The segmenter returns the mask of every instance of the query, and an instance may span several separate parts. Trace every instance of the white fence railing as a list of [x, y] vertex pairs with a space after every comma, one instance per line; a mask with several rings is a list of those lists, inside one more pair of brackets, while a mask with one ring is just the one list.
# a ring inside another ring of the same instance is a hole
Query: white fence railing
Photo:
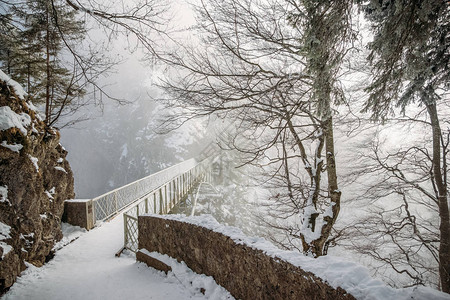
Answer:
[[93, 213], [94, 223], [108, 219], [114, 216], [121, 210], [127, 206], [144, 197], [159, 187], [162, 186], [178, 175], [193, 169], [198, 164], [195, 159], [191, 159], [168, 168], [153, 174], [131, 183], [111, 191], [107, 193], [92, 199], [93, 205]]
[[[159, 178], [158, 183], [163, 183], [152, 189], [148, 189], [146, 194], [137, 199], [134, 205], [123, 214], [124, 220], [124, 247], [118, 252], [118, 256], [125, 248], [135, 252], [138, 250], [138, 215], [143, 213], [166, 214], [170, 212], [174, 206], [185, 200], [197, 185], [202, 181], [210, 181], [212, 158], [208, 158], [186, 170], [182, 168], [177, 169], [178, 172], [172, 172], [170, 177], [164, 174], [163, 179]], [[161, 174], [164, 170], [153, 175]]]

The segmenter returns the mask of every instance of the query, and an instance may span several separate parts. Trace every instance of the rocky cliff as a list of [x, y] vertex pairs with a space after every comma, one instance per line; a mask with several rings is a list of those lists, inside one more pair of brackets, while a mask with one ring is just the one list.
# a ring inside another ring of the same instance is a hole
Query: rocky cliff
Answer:
[[58, 131], [45, 125], [31, 103], [25, 101], [21, 87], [0, 70], [0, 202], [0, 295], [13, 284], [16, 278], [26, 267], [26, 263], [30, 263], [36, 266], [41, 266], [52, 254], [52, 249], [55, 243], [62, 238], [61, 227], [61, 218], [64, 206], [64, 200], [73, 198], [73, 176], [69, 164], [65, 158], [67, 153], [60, 144]]

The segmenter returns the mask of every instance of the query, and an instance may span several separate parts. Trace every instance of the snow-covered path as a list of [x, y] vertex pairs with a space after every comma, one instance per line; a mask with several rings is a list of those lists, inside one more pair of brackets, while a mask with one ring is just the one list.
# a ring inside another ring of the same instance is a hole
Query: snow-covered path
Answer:
[[[44, 300], [59, 299], [111, 299], [177, 299], [229, 299], [229, 294], [220, 287], [211, 285], [211, 278], [193, 273], [183, 265], [179, 264], [174, 270], [175, 275], [171, 273], [167, 276], [163, 273], [136, 262], [133, 254], [125, 253], [119, 258], [115, 257], [115, 253], [123, 246], [123, 217], [119, 216], [101, 226], [81, 235], [78, 239], [56, 252], [55, 258], [41, 268], [30, 266], [18, 279], [9, 292], [2, 297], [3, 300], [28, 299], [40, 299]], [[208, 284], [211, 292], [202, 295], [198, 286], [194, 287], [192, 282], [200, 282]], [[181, 274], [176, 274], [177, 267]]]
[[[177, 300], [192, 299], [229, 300], [234, 299], [226, 290], [216, 284], [212, 277], [196, 274], [183, 263], [179, 263], [165, 255], [159, 254], [159, 259], [170, 265], [173, 271], [167, 275], [135, 261], [135, 255], [127, 251], [118, 258], [114, 254], [123, 246], [123, 219], [121, 215], [88, 232], [82, 232], [70, 226], [64, 226], [65, 239], [78, 235], [79, 238], [56, 252], [55, 258], [41, 268], [30, 266], [10, 289], [0, 300], [66, 300], [99, 300], [146, 299]], [[225, 230], [227, 235], [241, 241], [246, 241], [247, 245], [256, 245], [271, 256], [277, 256], [325, 279], [333, 286], [343, 287], [358, 299], [370, 300], [427, 299], [450, 299], [449, 295], [424, 287], [419, 287], [404, 289], [392, 289], [379, 280], [371, 278], [367, 269], [357, 264], [330, 256], [313, 259], [299, 255], [297, 252], [280, 250], [261, 238], [245, 237], [239, 229], [220, 225], [211, 217], [196, 218], [200, 226]], [[176, 219], [180, 216], [169, 215]]]

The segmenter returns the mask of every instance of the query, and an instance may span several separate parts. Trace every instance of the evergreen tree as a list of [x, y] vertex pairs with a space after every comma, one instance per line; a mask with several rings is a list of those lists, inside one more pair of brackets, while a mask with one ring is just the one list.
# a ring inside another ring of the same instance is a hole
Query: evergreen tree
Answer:
[[20, 32], [14, 23], [13, 16], [12, 12], [3, 12], [3, 13], [0, 19], [0, 65], [6, 74], [11, 75], [19, 62], [20, 58], [22, 54], [20, 50], [20, 43], [17, 42], [20, 36]]
[[[81, 97], [87, 92], [92, 93], [94, 101], [102, 103], [102, 96], [121, 102], [121, 100], [110, 96], [98, 83], [98, 78], [112, 69], [118, 62], [111, 58], [106, 55], [108, 42], [119, 35], [134, 36], [141, 46], [149, 50], [149, 55], [156, 54], [154, 34], [163, 34], [169, 21], [163, 16], [169, 6], [159, 0], [144, 0], [100, 2], [90, 1], [86, 3], [68, 0], [25, 0], [21, 1], [11, 0], [3, 0], [0, 9], [0, 66], [27, 89], [31, 99], [45, 101], [45, 117], [48, 125], [54, 124], [61, 115], [72, 113], [89, 101]], [[91, 20], [103, 29], [107, 38], [102, 42], [93, 44], [86, 40], [85, 20]], [[135, 47], [130, 47], [132, 52]]]
[[62, 58], [77, 44], [81, 42], [86, 32], [84, 22], [77, 19], [75, 11], [66, 5], [64, 1], [54, 0], [29, 0], [21, 5], [12, 6], [11, 10], [15, 16], [15, 22], [20, 24], [16, 31], [9, 31], [5, 25], [4, 33], [1, 37], [2, 44], [1, 59], [8, 72], [25, 87], [31, 100], [45, 103], [45, 120], [48, 125], [53, 125], [64, 109], [68, 107], [75, 98], [83, 96], [85, 92], [79, 77], [79, 65], [69, 63]]
[[34, 60], [38, 73], [45, 73], [44, 79], [36, 86], [37, 90], [35, 92], [37, 99], [45, 99], [45, 117], [47, 124], [51, 125], [60, 115], [63, 109], [70, 104], [73, 99], [84, 95], [84, 91], [79, 85], [76, 76], [76, 70], [70, 70], [67, 63], [60, 58], [64, 53], [65, 47], [73, 47], [76, 43], [81, 41], [85, 33], [84, 24], [76, 19], [74, 10], [67, 10], [64, 2], [58, 1], [40, 0], [38, 1], [27, 1], [30, 12], [25, 14], [26, 24], [26, 28], [23, 33], [28, 38], [25, 44], [29, 51], [38, 50], [42, 55], [44, 59]]
[[371, 51], [369, 59], [373, 66], [373, 79], [367, 90], [370, 94], [365, 110], [372, 112], [373, 119], [385, 119], [394, 112], [394, 108], [398, 107], [404, 112], [408, 105], [416, 103], [426, 108], [433, 142], [429, 156], [432, 163], [429, 180], [434, 189], [437, 209], [440, 221], [439, 272], [442, 291], [450, 293], [450, 221], [448, 203], [447, 162], [448, 146], [441, 128], [441, 119], [438, 112], [438, 106], [442, 98], [442, 91], [448, 90], [450, 75], [449, 67], [450, 51], [450, 20], [448, 3], [441, 0], [428, 0], [408, 1], [394, 0], [384, 1], [372, 0], [364, 4], [366, 16], [373, 24], [374, 38], [369, 47]]
[[[313, 233], [316, 220], [320, 221], [318, 217], [323, 217], [323, 225], [320, 232], [320, 236], [309, 242], [306, 234], [301, 234], [301, 238], [304, 252], [312, 252], [316, 256], [326, 254], [328, 241], [340, 210], [341, 192], [338, 187], [337, 167], [335, 160], [335, 150], [333, 114], [333, 105], [344, 104], [343, 92], [338, 86], [337, 75], [341, 66], [349, 45], [356, 37], [351, 25], [351, 10], [353, 4], [351, 0], [327, 1], [292, 1], [298, 4], [289, 17], [291, 24], [301, 32], [301, 53], [306, 59], [306, 73], [311, 76], [312, 93], [309, 101], [315, 105], [315, 114], [320, 120], [320, 134], [315, 164], [318, 171], [314, 173], [311, 168], [306, 170], [311, 173], [312, 183], [311, 187], [316, 190], [309, 204], [313, 209], [314, 213], [310, 214], [308, 227]], [[326, 174], [327, 192], [331, 214], [321, 216], [317, 211], [321, 201], [319, 197], [322, 171]], [[323, 146], [326, 153], [324, 159], [321, 158]]]
[[15, 31], [13, 39], [6, 45], [5, 50], [13, 55], [14, 63], [13, 68], [8, 70], [9, 75], [10, 74], [25, 87], [30, 99], [36, 99], [37, 88], [44, 75], [44, 68], [45, 60], [43, 54], [42, 36], [39, 34], [37, 24], [39, 19], [30, 12], [26, 13], [26, 6], [15, 6], [11, 8], [16, 17], [15, 20], [19, 25]]

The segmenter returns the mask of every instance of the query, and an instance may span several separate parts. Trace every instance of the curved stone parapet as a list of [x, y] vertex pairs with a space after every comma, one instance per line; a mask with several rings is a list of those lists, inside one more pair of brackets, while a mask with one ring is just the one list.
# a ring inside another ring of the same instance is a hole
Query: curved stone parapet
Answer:
[[224, 233], [214, 231], [205, 227], [193, 224], [183, 220], [183, 218], [173, 219], [167, 219], [162, 216], [151, 215], [139, 216], [139, 248], [157, 252], [173, 257], [179, 261], [184, 261], [195, 273], [204, 274], [214, 277], [217, 283], [224, 287], [237, 299], [331, 299], [335, 300], [344, 299], [356, 299], [341, 288], [334, 288], [313, 274], [302, 269], [278, 257], [269, 255], [262, 250], [250, 246], [243, 242], [232, 238]]

